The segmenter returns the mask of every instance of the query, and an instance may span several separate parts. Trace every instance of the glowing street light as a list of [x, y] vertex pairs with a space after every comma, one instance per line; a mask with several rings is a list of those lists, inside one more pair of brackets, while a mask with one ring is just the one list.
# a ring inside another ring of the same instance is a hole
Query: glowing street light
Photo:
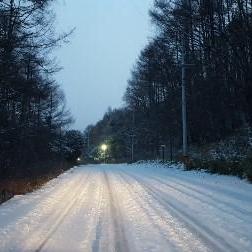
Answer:
[[105, 144], [102, 144], [101, 146], [101, 150], [105, 152], [106, 152], [106, 151], [108, 148], [109, 147]]
[[104, 159], [104, 163], [106, 163], [106, 151], [108, 148], [108, 146], [106, 144], [102, 144], [101, 147], [102, 152], [103, 150]]
[[80, 156], [79, 158], [78, 156], [77, 161], [80, 162], [81, 160]]

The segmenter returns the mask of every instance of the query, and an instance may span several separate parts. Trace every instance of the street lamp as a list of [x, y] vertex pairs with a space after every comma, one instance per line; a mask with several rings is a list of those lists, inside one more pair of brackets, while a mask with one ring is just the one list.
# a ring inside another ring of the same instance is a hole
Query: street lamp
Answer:
[[108, 148], [109, 147], [105, 144], [102, 144], [101, 147], [102, 152], [103, 150], [104, 160], [104, 164], [106, 161], [106, 152]]
[[101, 147], [102, 151], [106, 152], [106, 151], [108, 147], [106, 144], [102, 144]]

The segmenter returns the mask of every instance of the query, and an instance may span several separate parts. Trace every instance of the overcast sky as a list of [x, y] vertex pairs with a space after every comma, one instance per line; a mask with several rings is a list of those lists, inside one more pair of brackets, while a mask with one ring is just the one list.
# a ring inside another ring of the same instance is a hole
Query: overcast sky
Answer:
[[122, 97], [126, 88], [127, 80], [130, 76], [130, 71], [140, 51], [146, 44], [151, 35], [151, 26], [148, 11], [152, 4], [153, 0], [58, 0], [55, 7], [57, 20], [57, 29], [60, 31], [67, 31], [76, 26], [75, 34], [72, 35], [70, 44], [65, 45], [56, 51], [56, 55], [59, 63], [64, 69], [56, 75], [56, 78], [61, 85], [66, 94], [67, 104], [76, 120], [75, 124], [71, 127], [82, 130], [88, 125], [95, 123], [100, 120], [109, 107], [115, 108], [119, 107], [123, 104]]

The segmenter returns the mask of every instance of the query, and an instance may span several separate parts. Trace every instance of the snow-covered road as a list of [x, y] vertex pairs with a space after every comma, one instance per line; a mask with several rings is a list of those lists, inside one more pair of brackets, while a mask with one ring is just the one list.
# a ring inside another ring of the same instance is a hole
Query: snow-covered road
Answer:
[[0, 206], [0, 251], [6, 252], [37, 251], [67, 252], [88, 251], [114, 251], [118, 252], [143, 251], [160, 251], [164, 252], [177, 251], [244, 251], [252, 251], [252, 185], [233, 177], [217, 176], [199, 172], [186, 172], [172, 167], [165, 169], [153, 164], [139, 164], [137, 165], [91, 165], [78, 167], [71, 170], [51, 181], [39, 190], [24, 196], [17, 196], [4, 204]]

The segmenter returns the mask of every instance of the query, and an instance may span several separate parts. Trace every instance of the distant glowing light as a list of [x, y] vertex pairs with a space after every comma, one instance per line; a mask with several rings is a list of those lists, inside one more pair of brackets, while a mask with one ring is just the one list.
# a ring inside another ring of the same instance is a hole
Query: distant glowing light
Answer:
[[79, 157], [78, 156], [77, 161], [81, 161], [81, 158]]
[[102, 144], [101, 146], [101, 150], [105, 152], [108, 148], [109, 147], [105, 144]]

